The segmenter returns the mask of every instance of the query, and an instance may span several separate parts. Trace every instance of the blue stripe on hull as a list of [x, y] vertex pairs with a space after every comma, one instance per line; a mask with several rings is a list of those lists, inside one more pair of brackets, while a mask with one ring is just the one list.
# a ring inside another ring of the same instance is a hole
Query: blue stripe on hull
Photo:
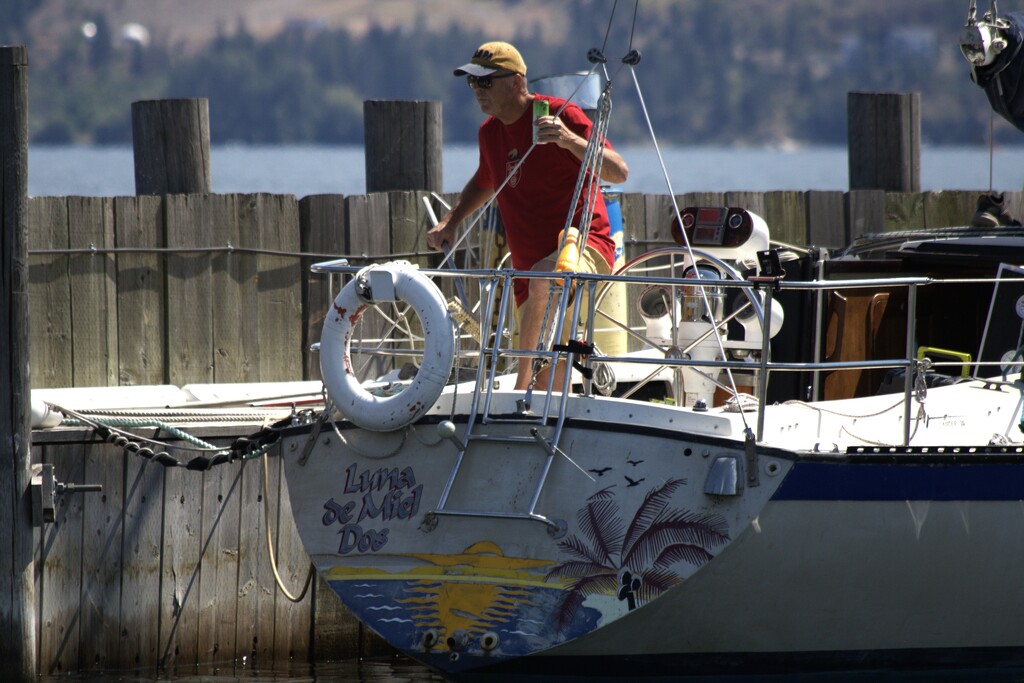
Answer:
[[892, 501], [920, 500], [945, 501], [967, 500], [982, 501], [1014, 501], [1024, 499], [1024, 459], [1009, 462], [1004, 459], [979, 458], [973, 462], [966, 458], [953, 461], [913, 457], [909, 459], [894, 458], [885, 462], [862, 459], [850, 459], [839, 462], [797, 461], [773, 496], [773, 500], [801, 500]]

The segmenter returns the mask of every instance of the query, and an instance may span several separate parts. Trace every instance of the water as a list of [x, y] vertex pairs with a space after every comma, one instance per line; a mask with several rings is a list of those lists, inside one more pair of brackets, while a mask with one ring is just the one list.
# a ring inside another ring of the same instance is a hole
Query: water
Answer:
[[38, 683], [443, 683], [445, 679], [423, 666], [404, 658], [380, 660], [354, 660], [342, 662], [328, 662], [311, 665], [296, 665], [286, 669], [262, 670], [243, 667], [235, 668], [229, 666], [217, 669], [205, 669], [200, 672], [178, 673], [128, 672], [90, 672], [67, 675], [43, 676], [37, 679]]
[[[703, 191], [848, 190], [847, 153], [844, 147], [812, 147], [789, 150], [748, 148], [690, 147], [662, 149], [673, 192]], [[284, 146], [264, 147], [216, 146], [211, 149], [212, 190], [217, 193], [266, 192], [303, 196], [321, 194], [365, 194], [365, 162], [361, 146]], [[134, 167], [131, 147], [32, 146], [29, 151], [29, 194], [33, 196], [91, 195], [92, 196], [134, 195]], [[989, 153], [985, 147], [936, 147], [922, 150], [922, 190], [989, 189]], [[625, 146], [618, 149], [631, 168], [630, 179], [620, 187], [625, 192], [667, 193], [667, 185], [654, 147]], [[1024, 186], [1024, 147], [997, 148], [993, 157], [992, 188], [1019, 192]], [[453, 145], [445, 147], [443, 163], [444, 191], [459, 192], [477, 166], [476, 146]]]
[[[419, 665], [402, 659], [391, 661], [360, 661], [323, 663], [312, 666], [296, 666], [289, 670], [264, 671], [249, 669], [229, 671], [217, 670], [201, 673], [175, 674], [148, 674], [128, 672], [114, 673], [89, 673], [39, 677], [37, 683], [440, 683], [446, 680]], [[842, 674], [783, 676], [774, 675], [756, 679], [759, 683], [934, 683], [938, 681], [953, 683], [1024, 683], [1024, 672], [988, 670], [984, 671], [935, 671], [888, 674], [881, 672]], [[734, 683], [753, 680], [748, 677], [693, 678], [693, 683]], [[659, 683], [668, 683], [669, 679], [658, 679]], [[502, 677], [500, 681], [511, 681], [510, 677]], [[542, 683], [536, 679], [530, 679], [530, 683]]]

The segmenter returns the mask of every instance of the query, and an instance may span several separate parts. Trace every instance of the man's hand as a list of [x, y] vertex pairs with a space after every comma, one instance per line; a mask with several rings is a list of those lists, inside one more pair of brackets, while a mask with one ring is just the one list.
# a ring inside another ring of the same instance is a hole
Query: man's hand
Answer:
[[445, 243], [452, 244], [455, 230], [455, 226], [450, 224], [451, 211], [439, 221], [437, 225], [426, 233], [426, 241], [428, 246], [437, 251], [442, 251]]
[[[587, 147], [588, 141], [568, 128], [560, 118], [554, 116], [538, 117], [535, 122], [537, 133], [538, 144], [555, 143], [560, 147], [569, 151], [578, 159], [582, 161]], [[620, 155], [611, 148], [605, 148], [604, 153], [604, 158], [601, 171], [601, 179], [612, 184], [624, 183], [628, 177], [628, 167]]]
[[538, 144], [555, 143], [560, 147], [569, 149], [579, 145], [582, 140], [584, 148], [587, 143], [564, 125], [560, 118], [553, 116], [538, 117], [535, 122]]

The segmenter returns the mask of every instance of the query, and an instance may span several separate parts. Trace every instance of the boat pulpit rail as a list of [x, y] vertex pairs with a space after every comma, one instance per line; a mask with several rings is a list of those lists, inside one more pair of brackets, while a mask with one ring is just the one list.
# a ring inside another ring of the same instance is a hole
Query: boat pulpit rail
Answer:
[[[600, 394], [650, 401], [652, 384], [665, 387], [658, 399], [684, 410], [705, 410], [722, 397], [749, 406], [752, 392], [757, 405], [756, 440], [764, 439], [764, 413], [771, 377], [777, 373], [808, 372], [812, 382], [806, 395], [792, 397], [801, 400], [820, 398], [822, 377], [834, 372], [892, 370], [901, 371], [904, 402], [904, 445], [910, 444], [913, 404], [925, 373], [939, 369], [980, 378], [1007, 372], [1006, 361], [978, 358], [919, 358], [919, 294], [923, 288], [994, 284], [1011, 279], [1024, 284], [1021, 272], [998, 278], [873, 277], [806, 281], [777, 278], [742, 278], [729, 267], [719, 269], [730, 277], [684, 276], [690, 260], [677, 249], [659, 250], [658, 261], [638, 259], [615, 275], [528, 272], [511, 269], [417, 269], [436, 283], [456, 310], [454, 278], [462, 278], [467, 295], [458, 315], [450, 315], [457, 332], [454, 381], [475, 383], [469, 421], [483, 425], [509, 419], [506, 414], [493, 414], [495, 391], [508, 391], [514, 381], [516, 364], [541, 357], [548, 366], [562, 361], [575, 369], [556, 387], [553, 372], [517, 420], [529, 419], [541, 430], [553, 422], [554, 427], [544, 439], [548, 449], [557, 453], [568, 397]], [[823, 358], [830, 313], [826, 301], [834, 292], [905, 290], [902, 355], [831, 360]], [[423, 329], [408, 306], [387, 300], [391, 310], [381, 313], [377, 324], [351, 338], [353, 357], [383, 359], [385, 364], [359, 366], [391, 371], [361, 378], [400, 386], [409, 383], [422, 359]], [[553, 344], [541, 349], [516, 349], [513, 283], [516, 278], [557, 280], [565, 285], [554, 315], [556, 338], [582, 340], [585, 345]], [[771, 340], [781, 323], [779, 299], [796, 292], [807, 292], [815, 303], [806, 332], [814, 337], [811, 357], [781, 360], [772, 357]], [[339, 259], [312, 265], [312, 271], [333, 277], [355, 275], [364, 268]], [[731, 300], [732, 311], [708, 311], [708, 297], [697, 298], [698, 289], [711, 294], [712, 308]], [[744, 334], [730, 339], [730, 327], [737, 328], [742, 321]], [[736, 372], [755, 381], [737, 385]], [[561, 330], [562, 321], [577, 332], [570, 335]], [[601, 337], [618, 336], [618, 343], [606, 344]], [[696, 251], [697, 258], [714, 262], [713, 258]], [[462, 442], [473, 441], [468, 428]], [[475, 325], [464, 324], [467, 315]]]

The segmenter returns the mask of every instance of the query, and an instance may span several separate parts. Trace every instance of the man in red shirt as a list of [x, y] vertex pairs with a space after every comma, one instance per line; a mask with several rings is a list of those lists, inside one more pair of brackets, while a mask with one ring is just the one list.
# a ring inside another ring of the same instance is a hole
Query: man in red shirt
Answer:
[[[439, 250], [445, 242], [453, 243], [457, 226], [488, 201], [508, 178], [497, 198], [514, 269], [554, 272], [558, 246], [558, 236], [565, 224], [592, 125], [579, 107], [560, 99], [528, 92], [525, 63], [516, 48], [506, 42], [487, 42], [475, 52], [471, 61], [454, 71], [455, 76], [466, 76], [482, 112], [489, 116], [479, 129], [480, 161], [476, 173], [470, 178], [450, 212], [426, 236], [428, 245]], [[519, 321], [519, 349], [536, 351], [548, 298], [549, 280], [533, 279], [514, 282]], [[614, 261], [614, 247], [603, 197], [599, 192], [595, 203], [586, 248], [582, 248], [578, 271], [608, 273]], [[616, 184], [626, 181], [629, 169], [620, 155], [606, 142], [600, 180]], [[533, 144], [535, 126], [532, 115], [533, 100], [548, 100], [551, 115], [536, 120], [537, 145], [521, 165], [517, 165]], [[531, 362], [520, 360], [516, 389], [526, 389], [531, 380]], [[571, 225], [578, 227], [587, 194], [581, 193]], [[564, 363], [559, 364], [555, 387], [560, 388]]]

